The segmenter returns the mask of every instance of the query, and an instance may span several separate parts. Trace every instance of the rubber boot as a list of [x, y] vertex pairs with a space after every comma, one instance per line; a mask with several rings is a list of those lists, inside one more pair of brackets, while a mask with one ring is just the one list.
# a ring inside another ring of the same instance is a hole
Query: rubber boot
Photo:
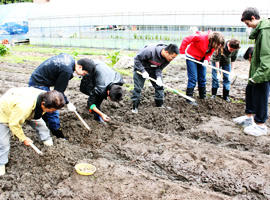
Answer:
[[206, 99], [206, 87], [201, 87], [197, 88], [199, 89], [199, 98], [202, 99]]
[[58, 138], [65, 138], [65, 137], [61, 129], [61, 128], [57, 130], [51, 130], [51, 133]]
[[140, 103], [140, 101], [138, 100], [134, 101], [133, 102], [132, 113], [133, 113], [137, 114], [138, 112], [138, 107]]
[[[190, 97], [193, 97], [194, 88], [187, 88], [186, 91], [186, 95]], [[191, 105], [196, 106], [197, 106], [199, 105], [195, 102], [191, 101], [187, 99], [186, 102]]]
[[156, 108], [157, 107], [163, 107], [164, 100], [163, 102], [163, 100], [159, 100], [155, 99]]
[[216, 97], [218, 88], [212, 88], [212, 94], [211, 99], [215, 99]]
[[229, 90], [223, 89], [223, 98], [225, 101], [229, 103], [230, 101], [229, 94]]

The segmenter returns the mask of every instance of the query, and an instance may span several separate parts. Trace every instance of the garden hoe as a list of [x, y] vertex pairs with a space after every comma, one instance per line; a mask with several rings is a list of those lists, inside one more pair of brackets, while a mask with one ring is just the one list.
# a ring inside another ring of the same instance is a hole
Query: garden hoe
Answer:
[[[244, 76], [240, 76], [231, 72], [229, 72], [227, 71], [216, 67], [208, 64], [208, 65], [205, 66], [212, 68], [213, 69], [219, 70], [217, 71], [222, 72], [227, 74], [231, 77], [234, 77], [233, 81], [232, 79], [232, 84], [230, 85], [233, 85], [238, 77], [242, 79], [248, 79], [248, 77]], [[186, 56], [185, 59], [192, 61], [199, 64], [204, 65], [203, 63], [194, 59], [190, 58]]]
[[[168, 89], [174, 93], [179, 95], [193, 102], [195, 102], [195, 99], [192, 98], [184, 94], [183, 93], [182, 91], [180, 92], [177, 90], [165, 85], [164, 83], [163, 86], [164, 87]], [[150, 77], [148, 79], [155, 82], [156, 84], [156, 80]], [[142, 73], [138, 71], [135, 71], [139, 74], [142, 75]]]
[[78, 113], [76, 110], [74, 112], [79, 119], [88, 131], [90, 131], [91, 130], [89, 126], [88, 125]]
[[41, 155], [43, 155], [43, 152], [38, 149], [33, 143], [30, 143], [29, 146], [32, 147], [35, 152]]

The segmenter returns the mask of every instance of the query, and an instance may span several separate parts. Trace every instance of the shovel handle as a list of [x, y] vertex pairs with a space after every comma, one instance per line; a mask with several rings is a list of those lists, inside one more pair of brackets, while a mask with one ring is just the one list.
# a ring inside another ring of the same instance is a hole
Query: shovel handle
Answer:
[[33, 143], [30, 143], [29, 146], [33, 148], [35, 152], [41, 155], [43, 155], [43, 152], [38, 149]]
[[78, 113], [79, 112], [75, 111], [74, 112], [79, 119], [85, 127], [87, 129], [90, 131], [91, 130], [89, 126], [88, 125]]
[[[195, 102], [195, 99], [192, 98], [184, 94], [183, 94], [176, 90], [164, 84], [163, 83], [163, 87], [164, 87], [170, 90], [174, 93], [179, 95], [193, 102]], [[150, 77], [148, 77], [148, 79], [155, 82], [156, 84], [156, 79], [154, 79]], [[143, 74], [139, 71], [135, 71], [139, 74], [141, 75]]]

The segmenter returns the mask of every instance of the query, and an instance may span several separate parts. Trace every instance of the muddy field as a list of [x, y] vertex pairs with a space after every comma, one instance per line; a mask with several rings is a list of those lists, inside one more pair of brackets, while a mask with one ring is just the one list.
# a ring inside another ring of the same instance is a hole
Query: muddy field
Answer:
[[[165, 105], [171, 109], [154, 108], [153, 89], [148, 83], [143, 93], [143, 97], [138, 114], [131, 113], [130, 91], [126, 91], [124, 100], [120, 104], [106, 101], [102, 104], [102, 110], [112, 118], [111, 122], [106, 125], [96, 123], [86, 108], [87, 96], [79, 92], [79, 80], [70, 81], [66, 94], [75, 105], [79, 113], [85, 120], [91, 128], [90, 133], [85, 129], [74, 113], [69, 113], [66, 108], [60, 111], [63, 133], [68, 136], [68, 140], [54, 138], [54, 146], [49, 148], [39, 142], [34, 132], [28, 125], [24, 126], [25, 134], [34, 140], [34, 144], [44, 152], [44, 156], [39, 156], [30, 148], [23, 145], [15, 138], [11, 142], [10, 160], [6, 167], [7, 172], [5, 176], [0, 177], [0, 199], [16, 200], [21, 199], [91, 199], [95, 200], [128, 199], [198, 200], [203, 199], [211, 200], [234, 199], [270, 199], [270, 140], [268, 136], [256, 137], [245, 135], [242, 129], [232, 123], [232, 118], [243, 115], [245, 106], [243, 102], [246, 81], [238, 79], [232, 87], [231, 94], [234, 103], [226, 103], [222, 98], [202, 100], [198, 99], [199, 107], [193, 107], [187, 104], [183, 98], [167, 91]], [[26, 86], [31, 73], [39, 63], [34, 63], [26, 60], [21, 64], [15, 64], [0, 62], [0, 94], [12, 87]], [[187, 81], [185, 63], [177, 59], [168, 66], [164, 75], [164, 82], [171, 87], [185, 90]], [[74, 169], [74, 165], [82, 160], [86, 160], [97, 167], [96, 173], [91, 176], [79, 176]], [[248, 63], [244, 61], [237, 61], [235, 72], [247, 75]], [[211, 76], [208, 74], [208, 95], [211, 88]], [[125, 83], [132, 83], [132, 78], [124, 76]], [[104, 60], [102, 56], [88, 57]]]

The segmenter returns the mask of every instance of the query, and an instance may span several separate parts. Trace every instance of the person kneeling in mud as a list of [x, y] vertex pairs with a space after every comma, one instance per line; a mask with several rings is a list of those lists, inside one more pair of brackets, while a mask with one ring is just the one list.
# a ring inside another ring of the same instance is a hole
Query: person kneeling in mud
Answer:
[[[157, 82], [151, 81], [151, 83], [155, 89], [155, 101], [156, 107], [162, 107], [164, 102], [164, 91], [162, 79], [162, 70], [179, 54], [179, 50], [177, 44], [171, 44], [167, 45], [163, 44], [156, 45], [152, 45], [146, 46], [141, 50], [139, 52], [134, 59], [134, 70], [133, 74], [134, 88], [133, 93], [131, 98], [133, 103], [132, 112], [134, 113], [138, 113], [138, 107], [140, 103], [141, 93], [142, 88], [143, 90], [144, 84], [146, 79], [150, 77], [157, 80], [155, 81]], [[138, 74], [137, 71], [141, 73], [142, 75]]]
[[0, 175], [5, 175], [5, 166], [8, 162], [8, 156], [10, 148], [10, 132], [21, 140], [27, 146], [33, 143], [31, 139], [25, 136], [22, 128], [22, 124], [26, 121], [32, 128], [36, 130], [41, 141], [47, 146], [52, 146], [53, 142], [51, 137], [50, 132], [42, 118], [41, 118], [44, 113], [50, 113], [55, 111], [65, 106], [65, 100], [63, 94], [55, 90], [47, 92], [46, 91], [31, 87], [27, 87], [25, 88], [13, 88], [8, 90], [0, 99]]
[[94, 119], [99, 122], [103, 123], [111, 119], [99, 109], [101, 109], [101, 104], [104, 99], [109, 99], [109, 100], [118, 102], [118, 101], [122, 100], [123, 92], [122, 87], [121, 87], [124, 83], [122, 76], [111, 68], [107, 66], [104, 62], [98, 61], [94, 61], [88, 58], [86, 61], [91, 68], [88, 74], [83, 77], [81, 81], [80, 87], [80, 91], [88, 96], [87, 107], [90, 112], [94, 114]]

